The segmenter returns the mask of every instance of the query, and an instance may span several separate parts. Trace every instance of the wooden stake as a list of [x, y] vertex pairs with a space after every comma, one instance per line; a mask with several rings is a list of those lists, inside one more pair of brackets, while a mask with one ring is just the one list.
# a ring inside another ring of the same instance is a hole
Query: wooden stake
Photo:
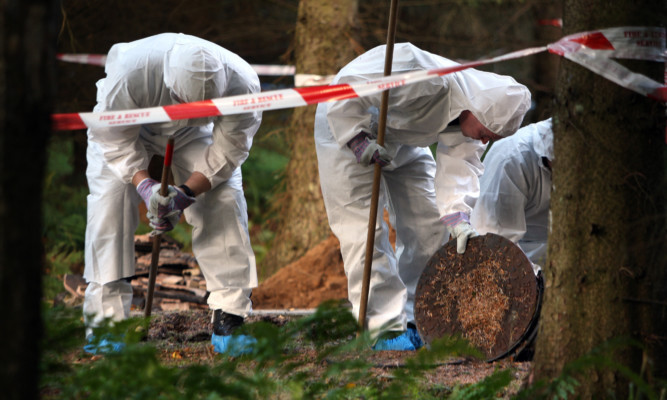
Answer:
[[[374, 172], [374, 179], [372, 189], [372, 194], [369, 219], [364, 268], [362, 284], [361, 300], [359, 314], [359, 320], [362, 330], [367, 330], [366, 318], [373, 254], [375, 230], [377, 219], [379, 192], [381, 173], [381, 166], [376, 162]], [[391, 75], [392, 67], [397, 15], [398, 0], [391, 0], [385, 58], [384, 73], [385, 76]], [[384, 144], [384, 137], [386, 126], [389, 90], [384, 90], [382, 94], [381, 106], [379, 118], [377, 143], [382, 147]]]

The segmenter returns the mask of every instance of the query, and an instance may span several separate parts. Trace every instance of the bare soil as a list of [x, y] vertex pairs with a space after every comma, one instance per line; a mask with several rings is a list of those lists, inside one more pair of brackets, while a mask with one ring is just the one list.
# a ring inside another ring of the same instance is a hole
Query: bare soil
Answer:
[[[307, 310], [312, 310], [326, 300], [347, 300], [347, 280], [343, 269], [339, 241], [332, 235], [310, 250], [300, 259], [284, 267], [253, 290], [252, 299], [254, 312], [246, 319], [246, 323], [262, 321], [281, 326]], [[212, 362], [221, 356], [214, 354], [210, 341], [212, 329], [210, 312], [205, 306], [200, 305], [183, 310], [154, 308], [152, 321], [146, 339], [157, 347], [161, 361], [168, 365], [199, 364]], [[450, 387], [475, 383], [492, 374], [495, 370], [509, 368], [513, 370], [514, 381], [500, 397], [508, 398], [516, 392], [530, 373], [530, 362], [518, 362], [511, 357], [492, 362], [464, 359], [455, 359], [444, 361], [425, 375], [427, 384], [442, 387]], [[380, 379], [390, 378], [396, 368], [402, 368], [407, 358], [414, 356], [414, 352], [376, 351], [363, 355], [373, 365], [372, 372]], [[307, 361], [315, 359], [315, 350], [308, 346], [300, 347], [297, 343], [295, 356]], [[79, 353], [73, 356], [72, 362], [92, 362], [101, 357]], [[308, 364], [315, 376], [326, 368], [320, 363], [313, 362]], [[143, 313], [139, 308], [132, 311], [138, 315]]]
[[[160, 358], [165, 365], [201, 364], [212, 363], [221, 356], [214, 353], [210, 341], [211, 324], [209, 312], [205, 310], [193, 310], [184, 312], [159, 312], [151, 325], [147, 339], [157, 346]], [[517, 362], [510, 358], [489, 363], [484, 361], [459, 358], [452, 358], [441, 362], [435, 367], [424, 375], [424, 383], [430, 387], [451, 388], [457, 385], [465, 385], [477, 383], [500, 369], [512, 369], [514, 381], [496, 398], [508, 398], [517, 393], [529, 376], [531, 363], [527, 362]], [[365, 361], [371, 364], [371, 374], [379, 379], [391, 379], [397, 369], [405, 367], [407, 359], [415, 356], [415, 352], [379, 351], [364, 353]], [[301, 346], [298, 341], [292, 353], [294, 359], [305, 363], [312, 376], [319, 376], [325, 372], [327, 365], [315, 361], [317, 353], [311, 346]], [[253, 315], [246, 318], [246, 323], [253, 323], [259, 321], [268, 322], [282, 327], [295, 316], [286, 315]]]
[[[347, 300], [347, 280], [344, 273], [338, 240], [332, 235], [312, 249], [300, 259], [284, 267], [253, 290], [253, 309], [257, 310], [259, 314], [248, 317], [246, 322], [267, 321], [280, 326], [286, 323], [291, 317], [287, 315], [261, 313], [264, 310], [298, 310], [315, 308], [325, 300]], [[149, 332], [149, 340], [159, 343], [162, 356], [165, 361], [177, 361], [190, 360], [200, 362], [215, 357], [209, 344], [211, 328], [210, 313], [206, 310], [197, 310], [182, 313], [158, 313]], [[510, 368], [514, 370], [514, 381], [501, 397], [508, 397], [517, 391], [529, 374], [531, 364], [527, 362], [517, 362], [510, 357], [491, 363], [475, 360], [454, 359], [440, 364], [425, 376], [429, 384], [450, 387], [478, 382], [491, 374], [496, 370]], [[381, 378], [389, 376], [395, 368], [400, 368], [404, 365], [406, 358], [413, 356], [413, 352], [380, 351], [371, 353], [374, 374]], [[302, 356], [306, 359], [313, 358], [312, 349], [302, 348]], [[311, 363], [312, 373], [316, 374], [324, 368], [321, 364]]]

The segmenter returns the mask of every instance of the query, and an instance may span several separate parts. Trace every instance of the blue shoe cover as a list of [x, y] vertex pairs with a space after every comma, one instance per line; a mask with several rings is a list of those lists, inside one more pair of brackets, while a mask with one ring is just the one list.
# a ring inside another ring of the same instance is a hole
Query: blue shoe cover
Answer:
[[223, 354], [234, 357], [252, 353], [254, 344], [256, 343], [256, 339], [247, 335], [224, 335], [224, 336], [212, 334], [211, 342], [214, 347], [214, 351], [217, 353]]
[[416, 349], [420, 349], [424, 345], [416, 328], [409, 326], [406, 332], [408, 335], [415, 348]]
[[382, 351], [386, 350], [397, 351], [415, 351], [416, 348], [411, 339], [408, 330], [400, 335], [390, 339], [381, 339], [373, 346], [373, 350]]
[[94, 337], [90, 336], [88, 340], [89, 344], [85, 345], [82, 349], [86, 352], [94, 355], [101, 354], [117, 353], [124, 349], [125, 345], [124, 341], [116, 340], [112, 340], [108, 337], [104, 337], [97, 343], [91, 343], [94, 341]]

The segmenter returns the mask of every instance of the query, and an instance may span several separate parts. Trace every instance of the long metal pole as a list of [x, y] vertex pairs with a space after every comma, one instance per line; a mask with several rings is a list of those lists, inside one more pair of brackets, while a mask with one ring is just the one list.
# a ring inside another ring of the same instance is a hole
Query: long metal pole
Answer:
[[[151, 260], [151, 264], [149, 272], [149, 279], [144, 314], [145, 317], [150, 317], [152, 309], [152, 303], [156, 279], [161, 242], [161, 234], [155, 234], [153, 237], [153, 243]], [[166, 147], [161, 179], [160, 195], [164, 196], [168, 196], [168, 191], [170, 168], [173, 154], [174, 140], [173, 136], [170, 136], [167, 143]]]
[[[359, 314], [359, 322], [363, 330], [367, 329], [366, 319], [373, 254], [375, 233], [375, 228], [377, 220], [378, 204], [381, 175], [381, 166], [376, 162], [374, 169], [374, 176], [370, 209], [364, 268], [362, 284], [361, 300]], [[391, 0], [385, 57], [384, 74], [386, 76], [391, 75], [397, 16], [398, 0]], [[380, 115], [378, 123], [378, 130], [377, 143], [382, 146], [384, 143], [388, 105], [389, 89], [382, 92]]]

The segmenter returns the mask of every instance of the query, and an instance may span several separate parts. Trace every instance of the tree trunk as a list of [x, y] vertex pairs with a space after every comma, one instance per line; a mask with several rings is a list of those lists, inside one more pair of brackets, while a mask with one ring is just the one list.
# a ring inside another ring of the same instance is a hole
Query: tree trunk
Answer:
[[[313, 134], [314, 118], [316, 106], [296, 108], [293, 112], [288, 132], [291, 154], [291, 158], [285, 170], [286, 193], [279, 206], [281, 217], [277, 234], [272, 247], [261, 271], [268, 276], [283, 266], [303, 255], [309, 249], [328, 236], [330, 231], [321, 195]], [[355, 18], [357, 10], [357, 0], [301, 0], [299, 5], [295, 44], [296, 66], [297, 73], [305, 72], [321, 75], [329, 75], [334, 74], [357, 55], [354, 50], [359, 48], [354, 39]]]
[[50, 130], [50, 118], [55, 66], [55, 3], [48, 0], [8, 0], [0, 3], [0, 132], [0, 237], [0, 328], [0, 385], [4, 399], [39, 399], [39, 364], [42, 327], [40, 314], [41, 300], [41, 280], [44, 256], [41, 242], [42, 228], [41, 204], [47, 142]]
[[[546, 287], [534, 364], [534, 380], [556, 378], [568, 364], [615, 338], [634, 338], [647, 346], [646, 354], [653, 363], [653, 375], [664, 377], [667, 373], [665, 300], [667, 271], [664, 247], [666, 241], [665, 200], [665, 109], [663, 105], [617, 85], [567, 60], [563, 59], [556, 92], [554, 122], [555, 157], [551, 203], [552, 227], [549, 238], [549, 258], [544, 270]], [[564, 34], [617, 26], [661, 26], [665, 20], [665, 2], [614, 1], [613, 7], [601, 0], [564, 0]], [[609, 392], [615, 393], [617, 398], [628, 398], [628, 380], [619, 373], [597, 364], [578, 375], [577, 398], [609, 398]], [[607, 354], [637, 373], [641, 370], [642, 349], [626, 345], [622, 350]], [[665, 64], [655, 62], [618, 60], [632, 70], [662, 82]]]

